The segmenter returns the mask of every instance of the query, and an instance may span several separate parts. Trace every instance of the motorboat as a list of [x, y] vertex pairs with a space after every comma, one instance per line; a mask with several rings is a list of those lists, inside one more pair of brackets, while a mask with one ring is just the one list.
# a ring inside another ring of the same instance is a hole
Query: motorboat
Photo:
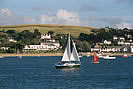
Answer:
[[125, 54], [120, 57], [129, 57], [127, 56], [129, 55]]
[[116, 59], [116, 57], [115, 56], [111, 56], [107, 55], [102, 57], [104, 58], [102, 59]]

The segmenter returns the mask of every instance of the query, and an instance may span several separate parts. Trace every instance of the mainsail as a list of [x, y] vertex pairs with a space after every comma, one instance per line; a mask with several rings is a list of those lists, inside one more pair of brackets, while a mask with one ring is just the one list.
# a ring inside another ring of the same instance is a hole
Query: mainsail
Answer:
[[71, 56], [70, 60], [73, 61], [79, 61], [80, 62], [79, 56], [76, 49], [75, 43], [73, 41], [73, 47]]
[[62, 59], [62, 61], [70, 61], [70, 56], [71, 52], [70, 45], [70, 33], [69, 33], [67, 45], [63, 56]]

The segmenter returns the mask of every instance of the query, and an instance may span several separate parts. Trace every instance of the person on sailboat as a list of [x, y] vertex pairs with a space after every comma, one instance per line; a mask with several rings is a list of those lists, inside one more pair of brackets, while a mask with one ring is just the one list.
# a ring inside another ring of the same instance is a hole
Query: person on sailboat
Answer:
[[59, 60], [58, 64], [62, 64], [61, 60], [60, 62]]

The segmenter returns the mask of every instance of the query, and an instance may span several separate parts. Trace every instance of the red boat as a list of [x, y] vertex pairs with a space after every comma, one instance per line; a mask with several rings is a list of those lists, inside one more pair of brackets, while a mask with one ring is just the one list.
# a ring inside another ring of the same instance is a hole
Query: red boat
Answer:
[[120, 57], [129, 57], [127, 56], [129, 55], [125, 54]]
[[96, 54], [96, 52], [94, 52], [94, 56], [92, 60], [92, 63], [97, 64], [99, 63], [99, 60]]

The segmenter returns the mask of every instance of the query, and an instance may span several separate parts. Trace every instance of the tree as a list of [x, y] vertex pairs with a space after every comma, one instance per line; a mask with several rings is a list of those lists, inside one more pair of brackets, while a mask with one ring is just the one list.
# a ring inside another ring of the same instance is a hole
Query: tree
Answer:
[[48, 35], [49, 33], [51, 36], [55, 33], [52, 31], [48, 31]]
[[36, 38], [40, 39], [41, 35], [41, 34], [38, 29], [34, 29], [34, 38]]
[[23, 43], [19, 41], [19, 42], [16, 43], [15, 46], [17, 53], [22, 53], [23, 52], [24, 44]]
[[15, 39], [18, 41], [20, 41], [24, 43], [25, 44], [30, 44], [30, 43], [34, 38], [34, 34], [33, 33], [28, 31], [29, 30], [25, 30], [21, 32], [16, 35]]
[[86, 52], [90, 51], [90, 45], [87, 41], [83, 41], [75, 40], [75, 43], [78, 51], [81, 52]]
[[16, 32], [16, 30], [9, 30], [7, 31], [6, 32], [6, 33], [11, 34], [17, 33]]

